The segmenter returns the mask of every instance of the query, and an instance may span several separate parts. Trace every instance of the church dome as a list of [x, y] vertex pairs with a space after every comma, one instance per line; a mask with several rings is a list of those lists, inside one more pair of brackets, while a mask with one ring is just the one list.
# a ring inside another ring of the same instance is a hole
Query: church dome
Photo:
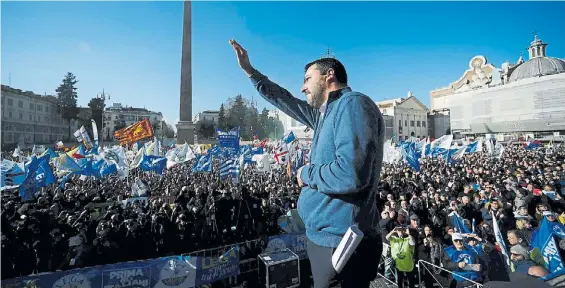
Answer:
[[547, 44], [542, 42], [536, 34], [534, 40], [528, 49], [529, 55], [529, 60], [515, 68], [515, 69], [510, 76], [508, 82], [514, 82], [523, 79], [563, 73], [565, 72], [565, 61], [559, 59], [546, 56], [546, 48]]

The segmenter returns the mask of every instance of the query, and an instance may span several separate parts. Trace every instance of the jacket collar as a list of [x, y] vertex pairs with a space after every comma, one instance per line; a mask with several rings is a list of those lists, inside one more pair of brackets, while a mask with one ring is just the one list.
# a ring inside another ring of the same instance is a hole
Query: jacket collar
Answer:
[[338, 99], [344, 94], [352, 91], [352, 89], [348, 86], [345, 87], [334, 91], [333, 91], [328, 94], [328, 98], [326, 102], [323, 103], [319, 109], [320, 114], [321, 113], [325, 113], [328, 105], [332, 103], [334, 101]]

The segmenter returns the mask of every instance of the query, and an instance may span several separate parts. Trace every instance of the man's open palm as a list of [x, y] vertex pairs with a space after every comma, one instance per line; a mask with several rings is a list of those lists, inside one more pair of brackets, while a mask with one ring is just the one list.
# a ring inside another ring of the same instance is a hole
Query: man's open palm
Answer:
[[251, 76], [254, 70], [250, 63], [250, 61], [247, 52], [240, 44], [235, 41], [235, 39], [233, 39], [229, 40], [229, 42], [232, 46], [236, 54], [239, 66], [241, 67], [248, 76]]

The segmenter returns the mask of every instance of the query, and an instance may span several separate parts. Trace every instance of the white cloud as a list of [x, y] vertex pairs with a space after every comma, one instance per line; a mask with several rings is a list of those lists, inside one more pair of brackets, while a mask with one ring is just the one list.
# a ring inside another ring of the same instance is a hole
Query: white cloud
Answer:
[[89, 44], [85, 42], [80, 42], [78, 47], [80, 51], [84, 53], [88, 53], [92, 51], [92, 50]]

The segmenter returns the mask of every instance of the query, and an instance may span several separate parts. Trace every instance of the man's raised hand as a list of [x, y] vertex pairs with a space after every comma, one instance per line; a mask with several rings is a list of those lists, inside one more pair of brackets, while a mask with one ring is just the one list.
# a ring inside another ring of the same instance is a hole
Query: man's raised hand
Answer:
[[237, 58], [239, 66], [240, 66], [245, 73], [249, 76], [251, 76], [255, 70], [254, 69], [251, 65], [250, 62], [247, 52], [239, 43], [237, 43], [235, 39], [232, 39], [228, 41], [236, 53]]

